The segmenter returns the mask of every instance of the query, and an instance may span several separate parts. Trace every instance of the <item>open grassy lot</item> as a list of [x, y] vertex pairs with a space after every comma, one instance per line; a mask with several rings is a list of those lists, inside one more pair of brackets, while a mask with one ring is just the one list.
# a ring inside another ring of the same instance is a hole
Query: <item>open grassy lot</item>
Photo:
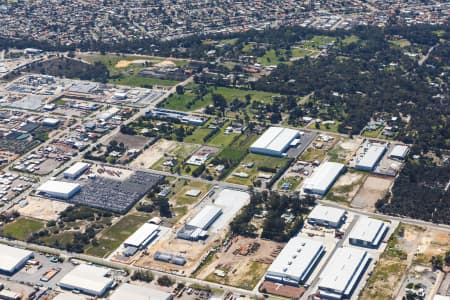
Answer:
[[342, 38], [342, 43], [344, 46], [354, 43], [355, 43], [360, 39], [357, 36], [353, 35], [347, 37], [343, 39]]
[[377, 300], [392, 299], [396, 288], [400, 281], [406, 269], [406, 261], [405, 242], [409, 239], [406, 234], [404, 238], [400, 242], [399, 235], [399, 231], [404, 226], [399, 224], [399, 226], [390, 238], [385, 251], [382, 255], [375, 268], [372, 275], [369, 279], [367, 284], [363, 290], [360, 299], [367, 300]]
[[102, 257], [109, 254], [114, 250], [119, 247], [122, 242], [124, 241], [142, 225], [149, 220], [149, 216], [138, 214], [128, 214], [122, 218], [116, 223], [110, 227], [101, 232], [98, 236], [98, 241], [99, 245], [96, 247], [91, 247], [85, 250], [86, 254]]
[[3, 235], [10, 236], [15, 239], [24, 241], [28, 239], [33, 233], [38, 232], [45, 227], [44, 222], [35, 219], [22, 217], [15, 221], [4, 226], [3, 231]]
[[167, 80], [156, 78], [148, 78], [133, 74], [134, 75], [128, 75], [121, 78], [115, 79], [111, 79], [110, 78], [109, 83], [115, 84], [122, 85], [137, 87], [143, 87], [148, 85], [153, 86], [157, 85], [160, 86], [172, 86], [176, 85], [180, 82], [178, 81], [171, 80]]
[[[207, 192], [210, 189], [211, 185], [198, 181], [191, 181], [181, 188], [177, 194], [175, 195], [173, 199], [175, 200], [177, 206], [181, 206], [194, 204], [196, 202], [204, 196]], [[195, 197], [190, 196], [186, 195], [187, 191], [194, 189], [201, 191], [200, 192], [199, 196]]]
[[317, 124], [316, 122], [312, 122], [308, 127], [310, 129], [319, 129], [325, 131], [333, 132], [337, 133], [338, 131], [338, 127], [341, 123], [339, 121], [335, 121], [332, 123], [325, 123], [324, 125], [322, 121], [322, 123], [318, 123], [318, 125], [315, 124]]
[[377, 138], [380, 134], [383, 129], [383, 127], [379, 127], [378, 129], [374, 130], [365, 130], [362, 135], [362, 136], [372, 138]]
[[[252, 185], [253, 181], [257, 178], [259, 174], [266, 174], [275, 175], [267, 171], [261, 171], [260, 168], [266, 168], [275, 169], [282, 168], [289, 161], [285, 158], [274, 157], [250, 153], [243, 159], [243, 160], [239, 166], [234, 170], [232, 172], [226, 181], [232, 183], [240, 184], [245, 185]], [[249, 175], [247, 178], [243, 178], [232, 175], [235, 173], [245, 173]], [[250, 168], [246, 166], [253, 162], [253, 166]]]
[[390, 43], [392, 43], [394, 45], [399, 46], [397, 47], [404, 48], [410, 46], [411, 44], [408, 40], [404, 39], [400, 39], [396, 40], [391, 40]]
[[184, 142], [190, 143], [203, 144], [204, 142], [204, 138], [213, 130], [206, 127], [208, 126], [201, 126], [203, 127], [199, 127], [194, 131], [192, 135], [187, 136], [184, 140]]
[[[152, 85], [171, 86], [177, 85], [178, 81], [143, 77], [138, 75], [141, 70], [146, 66], [143, 62], [147, 62], [147, 66], [153, 65], [162, 62], [164, 59], [147, 56], [132, 55], [128, 56], [116, 55], [89, 55], [83, 56], [83, 59], [89, 62], [100, 62], [106, 66], [110, 73], [110, 76], [117, 77], [109, 79], [109, 83], [114, 84], [139, 87]], [[185, 60], [170, 60], [180, 67], [189, 63]]]
[[336, 38], [324, 35], [317, 35], [312, 38], [312, 39], [306, 41], [305, 40], [303, 44], [305, 48], [310, 49], [318, 49], [326, 47], [329, 44], [335, 41], [337, 39]]
[[322, 149], [317, 149], [313, 147], [309, 147], [302, 153], [299, 159], [299, 160], [308, 162], [312, 162], [317, 161], [322, 162], [326, 155], [326, 151]]
[[266, 92], [262, 91], [248, 90], [235, 88], [219, 87], [211, 87], [207, 89], [207, 93], [202, 97], [197, 98], [199, 86], [194, 84], [189, 86], [185, 91], [182, 95], [175, 94], [168, 98], [163, 104], [164, 108], [183, 111], [195, 111], [212, 104], [212, 94], [219, 94], [223, 95], [227, 102], [230, 103], [235, 99], [242, 101], [246, 101], [246, 96], [249, 95], [251, 101], [257, 101], [265, 103], [271, 103], [274, 96], [280, 96], [280, 94]]

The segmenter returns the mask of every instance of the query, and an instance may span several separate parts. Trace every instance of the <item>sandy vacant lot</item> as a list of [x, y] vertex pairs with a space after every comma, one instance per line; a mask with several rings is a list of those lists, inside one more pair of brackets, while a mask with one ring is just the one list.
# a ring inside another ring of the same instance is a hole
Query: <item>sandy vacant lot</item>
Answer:
[[122, 60], [118, 61], [116, 65], [114, 66], [117, 68], [126, 68], [132, 64], [144, 64], [149, 60], [145, 60], [141, 59], [143, 60]]
[[[203, 279], [215, 282], [219, 282], [248, 289], [252, 289], [257, 284], [264, 274], [269, 266], [282, 249], [283, 244], [261, 239], [255, 239], [239, 236], [233, 238], [228, 246], [224, 248], [216, 254], [213, 262], [202, 269], [196, 278]], [[221, 277], [215, 274], [214, 271], [222, 271], [226, 273], [225, 277]]]
[[161, 139], [153, 145], [148, 148], [133, 161], [131, 162], [130, 166], [140, 168], [149, 168], [163, 157], [164, 157], [164, 154], [172, 153], [178, 145], [177, 141], [172, 141]]
[[47, 199], [29, 196], [27, 200], [29, 204], [27, 206], [18, 208], [18, 212], [23, 216], [30, 217], [38, 219], [46, 220], [46, 221], [58, 219], [60, 212], [64, 211], [69, 205], [69, 204], [59, 201], [55, 201]]
[[424, 235], [420, 241], [417, 250], [419, 260], [427, 263], [431, 260], [432, 256], [439, 256], [439, 255], [443, 256], [450, 248], [450, 236], [448, 232], [436, 230], [427, 230]]
[[331, 194], [338, 199], [342, 199], [345, 201], [350, 201], [354, 198], [367, 176], [366, 174], [358, 172], [347, 172], [339, 178], [331, 190]]
[[392, 184], [394, 179], [388, 177], [384, 178], [372, 176], [369, 176], [354, 198], [351, 204], [352, 207], [366, 209], [371, 211], [375, 211], [375, 205], [376, 201], [384, 196]]

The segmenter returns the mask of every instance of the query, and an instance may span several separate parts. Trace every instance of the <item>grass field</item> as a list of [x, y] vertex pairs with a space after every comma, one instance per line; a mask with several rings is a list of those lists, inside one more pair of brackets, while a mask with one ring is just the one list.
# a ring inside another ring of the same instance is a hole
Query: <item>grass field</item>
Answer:
[[321, 161], [325, 158], [326, 154], [326, 151], [322, 149], [317, 149], [313, 147], [309, 147], [302, 153], [299, 159], [300, 160], [308, 162], [313, 162], [316, 160], [320, 162]]
[[161, 86], [169, 86], [169, 87], [177, 85], [180, 81], [166, 80], [155, 78], [149, 78], [136, 75], [128, 75], [121, 78], [108, 80], [109, 83], [113, 84], [130, 86], [137, 87], [141, 87], [149, 85], [154, 86], [156, 85]]
[[[185, 186], [174, 196], [174, 198], [177, 206], [181, 206], [190, 205], [196, 202], [197, 201], [206, 194], [209, 189], [212, 186], [203, 182], [196, 181], [192, 181]], [[192, 189], [196, 189], [200, 191], [200, 195], [196, 197], [188, 196], [185, 193]]]
[[374, 130], [365, 130], [362, 135], [362, 136], [372, 138], [377, 138], [379, 136], [383, 129], [383, 127], [379, 127], [378, 129]]
[[45, 225], [44, 222], [34, 219], [24, 217], [17, 220], [4, 226], [3, 231], [5, 235], [11, 236], [16, 239], [24, 241], [30, 237], [33, 233], [38, 232], [43, 229]]
[[164, 108], [183, 111], [195, 111], [199, 109], [204, 108], [212, 103], [212, 94], [219, 94], [223, 95], [227, 102], [230, 103], [235, 99], [245, 102], [247, 94], [251, 97], [251, 101], [257, 101], [265, 103], [271, 103], [274, 96], [280, 96], [280, 94], [266, 92], [262, 91], [248, 90], [235, 88], [219, 87], [214, 87], [208, 88], [208, 92], [201, 98], [193, 101], [196, 97], [195, 90], [200, 87], [197, 85], [191, 85], [192, 91], [187, 89], [183, 95], [174, 94], [163, 103]]
[[404, 39], [400, 39], [396, 40], [391, 40], [390, 43], [393, 43], [391, 44], [401, 47], [399, 48], [404, 48], [410, 46], [411, 44], [408, 40]]
[[341, 123], [342, 122], [336, 121], [333, 122], [335, 123], [329, 123], [323, 124], [323, 122], [321, 123], [319, 123], [319, 128], [316, 127], [316, 122], [311, 122], [311, 124], [307, 127], [310, 129], [319, 129], [325, 131], [333, 132], [337, 133], [338, 132], [338, 128]]
[[[111, 76], [120, 74], [123, 76], [116, 79], [110, 79], [108, 83], [138, 87], [149, 85], [173, 86], [180, 82], [176, 81], [159, 79], [157, 78], [148, 78], [137, 75], [144, 68], [144, 64], [135, 64], [131, 63], [126, 67], [118, 67], [117, 64], [120, 61], [126, 61], [143, 60], [147, 61], [151, 64], [156, 64], [163, 61], [164, 59], [146, 56], [133, 55], [129, 56], [113, 55], [87, 55], [82, 58], [91, 63], [98, 61], [105, 65], [109, 71]], [[188, 64], [188, 61], [182, 60], [172, 60], [176, 65], [180, 67]]]
[[184, 142], [191, 143], [202, 144], [204, 143], [203, 139], [213, 130], [203, 126], [201, 127], [200, 127], [195, 130], [192, 135], [187, 136], [184, 140]]
[[116, 223], [110, 227], [106, 229], [100, 233], [98, 238], [99, 246], [86, 249], [86, 254], [93, 255], [99, 257], [103, 257], [109, 254], [114, 250], [119, 247], [122, 242], [124, 241], [142, 225], [149, 220], [149, 216], [134, 214], [128, 214], [121, 219]]
[[360, 39], [357, 36], [353, 35], [347, 37], [342, 40], [342, 44], [345, 46], [353, 43], [355, 43]]

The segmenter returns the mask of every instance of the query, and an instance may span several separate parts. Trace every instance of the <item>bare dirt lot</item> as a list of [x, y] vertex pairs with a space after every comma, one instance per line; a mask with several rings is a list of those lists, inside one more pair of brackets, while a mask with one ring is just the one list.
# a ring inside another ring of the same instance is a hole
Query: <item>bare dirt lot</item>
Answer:
[[142, 149], [146, 143], [151, 139], [148, 138], [143, 136], [133, 135], [126, 135], [121, 133], [117, 133], [108, 139], [107, 144], [111, 141], [114, 140], [118, 142], [118, 143], [122, 143], [129, 149]]
[[166, 154], [171, 153], [178, 147], [179, 143], [175, 141], [171, 141], [163, 139], [161, 139], [141, 153], [135, 160], [131, 162], [130, 166], [133, 167], [146, 168], [150, 168], [154, 164], [160, 160]]
[[375, 211], [375, 205], [376, 201], [384, 196], [392, 184], [394, 179], [390, 177], [383, 177], [369, 176], [352, 201], [351, 206], [354, 207], [364, 209], [371, 211]]
[[197, 278], [201, 279], [205, 279], [209, 281], [222, 283], [247, 289], [253, 289], [259, 282], [264, 275], [269, 266], [282, 249], [283, 244], [261, 239], [255, 239], [238, 236], [233, 238], [229, 244], [216, 254], [211, 263], [207, 265], [198, 273]]
[[327, 195], [327, 198], [334, 201], [341, 201], [350, 202], [355, 196], [366, 179], [367, 178], [367, 174], [360, 172], [351, 172], [347, 172], [339, 178], [330, 191]]
[[433, 255], [434, 256], [443, 256], [450, 248], [450, 235], [447, 231], [433, 230], [427, 230], [421, 239], [417, 248], [417, 254], [415, 260], [416, 263], [428, 265]]
[[355, 153], [362, 143], [364, 139], [360, 139], [357, 138], [353, 139], [347, 139], [339, 141], [329, 152], [329, 157], [331, 161], [333, 161], [345, 163], [351, 160], [351, 159]]
[[[181, 274], [191, 274], [195, 269], [203, 257], [205, 257], [210, 249], [220, 244], [220, 239], [209, 238], [204, 242], [193, 242], [176, 238], [176, 233], [179, 229], [177, 225], [172, 231], [163, 236], [147, 251], [147, 255], [143, 255], [136, 263], [137, 266], [147, 267], [151, 266], [154, 269], [165, 271], [179, 272]], [[153, 258], [156, 251], [159, 251], [183, 256], [187, 261], [184, 266], [179, 266], [172, 264], [154, 260]]]
[[65, 210], [70, 205], [66, 203], [58, 201], [55, 201], [47, 199], [35, 197], [27, 197], [28, 205], [24, 207], [20, 207], [16, 210], [23, 216], [49, 221], [58, 219], [59, 213]]

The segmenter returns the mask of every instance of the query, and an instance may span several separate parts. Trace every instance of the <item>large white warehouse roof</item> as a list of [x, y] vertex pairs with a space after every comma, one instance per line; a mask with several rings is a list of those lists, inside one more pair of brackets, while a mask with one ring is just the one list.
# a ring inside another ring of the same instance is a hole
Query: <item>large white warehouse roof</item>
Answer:
[[7, 273], [13, 273], [25, 264], [25, 262], [33, 256], [33, 252], [26, 250], [8, 246], [0, 243], [0, 270]]
[[308, 216], [308, 219], [316, 221], [320, 221], [325, 222], [332, 224], [339, 224], [342, 220], [345, 214], [345, 210], [338, 208], [320, 205], [316, 205], [313, 209]]
[[191, 220], [189, 221], [187, 225], [199, 228], [205, 230], [209, 227], [212, 223], [222, 212], [221, 208], [218, 207], [213, 205], [207, 205]]
[[307, 279], [324, 252], [324, 247], [322, 243], [318, 241], [301, 237], [293, 237], [289, 241], [277, 257], [269, 268], [266, 275], [266, 279], [280, 282], [284, 282], [297, 284], [301, 284], [305, 283]]
[[386, 147], [383, 145], [370, 145], [369, 147], [363, 156], [356, 164], [356, 168], [362, 170], [373, 170], [378, 162], [386, 151]]
[[367, 246], [374, 247], [378, 245], [383, 237], [385, 232], [388, 228], [387, 226], [383, 221], [363, 216], [361, 216], [353, 228], [349, 236], [350, 242], [356, 243]]
[[105, 277], [109, 271], [109, 269], [91, 265], [81, 264], [75, 268], [70, 272], [63, 277], [59, 283], [60, 286], [67, 289], [74, 289], [91, 295], [102, 296], [111, 286], [114, 281], [110, 278]]
[[263, 135], [250, 146], [250, 152], [272, 155], [277, 155], [281, 156], [283, 153], [290, 145], [293, 140], [299, 137], [300, 133], [299, 131], [292, 129], [280, 127], [271, 127], [265, 131]]
[[80, 189], [80, 185], [77, 183], [72, 183], [60, 181], [53, 180], [49, 180], [41, 185], [42, 186], [38, 187], [37, 191], [58, 197], [67, 197], [67, 198], [74, 194], [74, 193]]
[[64, 172], [64, 177], [75, 178], [82, 174], [82, 173], [90, 167], [90, 164], [88, 163], [81, 162], [77, 162], [74, 164], [65, 171]]
[[310, 177], [306, 179], [303, 185], [303, 189], [305, 192], [317, 194], [324, 195], [336, 180], [342, 172], [344, 168], [343, 164], [332, 162], [325, 162], [314, 170], [314, 172]]
[[136, 231], [130, 236], [128, 238], [124, 243], [124, 245], [129, 246], [137, 247], [138, 248], [145, 245], [146, 244], [158, 234], [159, 230], [159, 226], [155, 224], [147, 223], [145, 223]]
[[324, 269], [320, 277], [319, 286], [321, 293], [328, 292], [335, 295], [348, 296], [352, 293], [361, 276], [364, 272], [370, 259], [370, 255], [366, 251], [355, 248], [347, 247], [338, 248]]
[[122, 300], [126, 299], [133, 300], [149, 300], [147, 299], [156, 300], [168, 300], [172, 299], [172, 295], [169, 293], [157, 290], [153, 288], [148, 287], [140, 286], [124, 283], [117, 288], [115, 292], [111, 295], [110, 300]]

